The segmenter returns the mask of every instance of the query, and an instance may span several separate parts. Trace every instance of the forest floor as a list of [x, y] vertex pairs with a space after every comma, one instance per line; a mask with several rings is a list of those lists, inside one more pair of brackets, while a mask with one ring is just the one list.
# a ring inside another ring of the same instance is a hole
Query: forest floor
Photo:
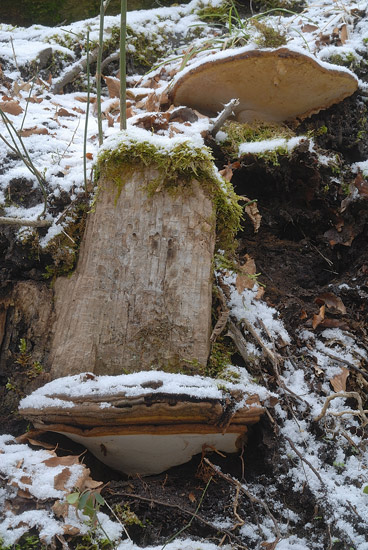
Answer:
[[[263, 18], [262, 22], [284, 37], [287, 47], [301, 48], [318, 59], [348, 67], [360, 80], [356, 94], [286, 130], [301, 140], [291, 149], [276, 150], [266, 144], [259, 153], [237, 151], [241, 142], [262, 141], [265, 126], [253, 127], [251, 137], [237, 143], [233, 135], [224, 140], [210, 136], [211, 119], [181, 117], [174, 133], [190, 137], [201, 132], [206, 146], [211, 148], [218, 170], [229, 169], [235, 192], [256, 203], [261, 218], [259, 229], [255, 230], [255, 219], [246, 214], [235, 254], [238, 269], [218, 264], [214, 278], [226, 297], [232, 321], [240, 323], [244, 315], [255, 330], [254, 334], [242, 326], [247, 362], [225, 331], [222, 342], [232, 351], [231, 365], [246, 372], [250, 380], [277, 397], [259, 423], [251, 429], [241, 456], [224, 456], [215, 452], [194, 457], [191, 462], [155, 476], [124, 478], [87, 453], [82, 457], [93, 479], [105, 483], [101, 493], [109, 507], [103, 506], [99, 517], [114, 544], [71, 513], [56, 513], [55, 502], [64, 500], [68, 488], [55, 481], [61, 470], [42, 478], [38, 454], [43, 446], [58, 457], [57, 468], [63, 466], [62, 457], [83, 453], [83, 449], [57, 434], [35, 434], [17, 412], [19, 399], [49, 380], [38, 366], [45, 355], [45, 345], [31, 343], [25, 320], [8, 300], [17, 282], [31, 281], [43, 289], [74, 266], [83, 229], [85, 192], [83, 152], [86, 82], [84, 73], [64, 86], [64, 94], [55, 93], [55, 86], [85, 52], [85, 27], [89, 24], [92, 41], [97, 39], [98, 19], [73, 24], [64, 30], [35, 26], [23, 30], [0, 24], [0, 105], [9, 120], [0, 130], [14, 148], [10, 133], [13, 124], [47, 183], [46, 228], [19, 228], [3, 224], [0, 231], [1, 352], [0, 357], [1, 406], [0, 475], [0, 549], [16, 544], [15, 548], [113, 548], [132, 550], [141, 547], [212, 550], [218, 548], [281, 550], [368, 550], [368, 335], [368, 154], [367, 69], [368, 15], [366, 2], [276, 2], [282, 9]], [[170, 42], [173, 55], [182, 52], [194, 39], [197, 46], [226, 32], [226, 22], [216, 1], [205, 16], [196, 1], [187, 6], [128, 13], [131, 36], [139, 39], [128, 53], [130, 113], [127, 131], [135, 125], [153, 135], [168, 137], [171, 127], [157, 113], [165, 113], [159, 95], [182, 61], [170, 61], [146, 76], [147, 63], [154, 65]], [[45, 206], [37, 180], [4, 141], [0, 141], [0, 215], [37, 221]], [[118, 67], [115, 59], [106, 65], [103, 111], [105, 139], [119, 132], [119, 115], [114, 89]], [[242, 27], [234, 46], [268, 47], [266, 29], [246, 23], [247, 34]], [[88, 188], [98, 149], [96, 117], [90, 114], [87, 147]], [[118, 17], [106, 17], [107, 39], [111, 40], [106, 56], [111, 54]], [[151, 35], [155, 47], [136, 52], [143, 35]], [[59, 229], [69, 232], [73, 226], [73, 243], [67, 248]], [[240, 9], [241, 17], [253, 15], [247, 2]], [[263, 12], [270, 2], [253, 2], [253, 8]], [[111, 513], [111, 507], [126, 527], [124, 531]], [[44, 493], [37, 493], [36, 485], [44, 483]], [[155, 48], [157, 59], [149, 58]]]

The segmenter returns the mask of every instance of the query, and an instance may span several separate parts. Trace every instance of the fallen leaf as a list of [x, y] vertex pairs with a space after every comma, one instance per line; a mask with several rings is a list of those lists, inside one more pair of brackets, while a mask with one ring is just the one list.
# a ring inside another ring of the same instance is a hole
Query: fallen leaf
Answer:
[[32, 135], [48, 135], [49, 133], [46, 127], [38, 127], [36, 126], [31, 128], [22, 130], [19, 134], [23, 137], [28, 137]]
[[19, 83], [15, 81], [13, 85], [13, 93], [19, 97], [21, 97], [21, 95], [19, 92], [23, 90], [27, 92], [31, 89], [31, 83], [27, 82], [23, 82], [21, 81], [20, 85]]
[[346, 308], [341, 299], [341, 298], [332, 293], [328, 292], [324, 293], [322, 293], [315, 298], [315, 302], [319, 305], [323, 305], [324, 304], [329, 308], [334, 308], [338, 310], [341, 314], [345, 315], [346, 313]]
[[114, 77], [104, 76], [102, 77], [105, 81], [108, 89], [109, 97], [112, 98], [119, 98], [120, 96], [120, 79]]
[[301, 28], [302, 32], [308, 33], [313, 31], [318, 30], [318, 26], [311, 24], [304, 24]]
[[355, 187], [358, 191], [359, 195], [366, 199], [367, 197], [368, 199], [368, 183], [360, 171], [358, 173], [354, 181], [354, 185]]
[[233, 171], [230, 166], [231, 165], [227, 165], [223, 170], [219, 171], [220, 175], [228, 182], [232, 182], [231, 181], [233, 175]]
[[93, 160], [93, 154], [91, 153], [86, 153], [86, 158], [90, 160]]
[[20, 106], [18, 101], [14, 100], [12, 100], [8, 101], [0, 102], [0, 109], [4, 112], [15, 116], [21, 114], [23, 111], [22, 107]]
[[190, 492], [188, 496], [189, 499], [191, 503], [197, 502], [195, 501], [197, 500], [195, 494], [192, 492]]
[[68, 524], [64, 524], [62, 527], [65, 535], [75, 536], [79, 534], [80, 534], [80, 530], [76, 527]]
[[54, 477], [54, 488], [57, 490], [65, 491], [66, 489], [65, 484], [66, 486], [66, 484], [70, 478], [71, 474], [71, 470], [67, 467], [66, 467], [58, 474]]
[[260, 300], [262, 299], [265, 292], [265, 290], [264, 286], [259, 286], [257, 293], [255, 297], [255, 300]]
[[340, 38], [341, 42], [343, 45], [347, 42], [348, 38], [347, 24], [343, 24], [340, 30]]
[[313, 316], [312, 325], [313, 330], [315, 330], [318, 325], [324, 320], [325, 316], [325, 305], [322, 305], [320, 308], [319, 313]]
[[43, 98], [34, 96], [30, 96], [32, 97], [25, 98], [26, 101], [30, 103], [35, 103], [39, 104], [39, 103], [43, 102]]
[[330, 382], [335, 392], [337, 393], [341, 391], [346, 391], [346, 382], [349, 375], [349, 371], [346, 367], [341, 367], [341, 372], [330, 379]]
[[74, 455], [66, 455], [68, 456], [61, 457], [55, 456], [47, 459], [42, 462], [47, 466], [52, 467], [63, 465], [61, 466], [71, 466], [77, 464], [79, 464], [79, 457]]
[[255, 280], [253, 276], [256, 274], [256, 266], [254, 260], [247, 253], [245, 256], [245, 264], [239, 267], [240, 273], [237, 274], [236, 281], [236, 287], [239, 294], [241, 294], [246, 289], [250, 289], [254, 288]]
[[76, 117], [77, 115], [68, 111], [64, 108], [59, 108], [57, 112], [57, 116], [61, 116], [62, 117], [67, 116], [72, 117]]
[[254, 231], [254, 233], [257, 233], [260, 227], [262, 217], [259, 212], [256, 199], [254, 202], [250, 200], [246, 197], [242, 197], [244, 198], [244, 200], [248, 201], [245, 206], [245, 211], [247, 215], [248, 215], [253, 225]]

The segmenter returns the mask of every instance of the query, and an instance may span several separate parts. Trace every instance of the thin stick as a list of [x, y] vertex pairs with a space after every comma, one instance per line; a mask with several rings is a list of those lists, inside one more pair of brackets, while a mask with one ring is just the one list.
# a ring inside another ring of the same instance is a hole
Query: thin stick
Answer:
[[126, 108], [126, 23], [127, 15], [126, 17], [127, 7], [127, 0], [121, 0], [121, 12], [120, 35], [120, 130], [126, 130], [127, 125]]
[[305, 462], [317, 477], [319, 480], [322, 486], [325, 487], [325, 484], [317, 470], [313, 467], [313, 466], [301, 453], [295, 446], [293, 442], [286, 436], [284, 436], [286, 440], [287, 440], [291, 447], [303, 462]]
[[215, 136], [216, 134], [220, 129], [223, 125], [226, 120], [231, 116], [234, 115], [233, 108], [239, 105], [239, 99], [232, 99], [225, 105], [223, 110], [219, 114], [215, 120], [212, 128], [210, 132], [211, 136]]
[[90, 55], [89, 48], [89, 31], [87, 31], [87, 40], [86, 44], [87, 54], [87, 63], [86, 67], [87, 71], [87, 101], [85, 117], [84, 140], [83, 155], [84, 177], [84, 185], [86, 196], [87, 194], [87, 156], [86, 158], [87, 152], [87, 139], [88, 123], [90, 103], [90, 70], [89, 53]]
[[332, 359], [345, 365], [350, 369], [355, 371], [359, 373], [365, 378], [368, 380], [368, 373], [367, 373], [360, 369], [350, 362], [345, 359], [339, 357], [329, 353], [329, 352], [322, 350], [321, 351], [322, 353]]
[[48, 227], [52, 225], [52, 222], [47, 220], [30, 220], [18, 218], [8, 217], [0, 217], [0, 225], [16, 225], [34, 227]]
[[102, 77], [101, 68], [103, 49], [104, 23], [104, 18], [105, 12], [111, 0], [101, 0], [100, 9], [100, 17], [99, 40], [98, 53], [97, 60], [96, 77], [97, 99], [97, 107], [98, 129], [99, 145], [101, 146], [103, 143], [102, 116], [101, 101], [101, 79]]

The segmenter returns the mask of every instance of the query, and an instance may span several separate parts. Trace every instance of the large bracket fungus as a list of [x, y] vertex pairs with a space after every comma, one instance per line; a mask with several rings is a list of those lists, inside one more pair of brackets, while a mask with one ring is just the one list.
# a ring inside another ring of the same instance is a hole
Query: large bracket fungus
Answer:
[[123, 473], [149, 475], [159, 473], [173, 466], [187, 462], [207, 446], [226, 452], [234, 453], [243, 446], [248, 426], [257, 422], [264, 411], [256, 394], [246, 394], [242, 385], [226, 384], [223, 390], [219, 389], [216, 380], [151, 371], [113, 377], [96, 377], [90, 373], [59, 379], [44, 386], [22, 401], [21, 414], [31, 421], [37, 429], [54, 431], [63, 434], [84, 445], [99, 459], [111, 467]]
[[175, 105], [185, 105], [196, 109], [207, 116], [215, 116], [232, 98], [239, 98], [239, 103], [234, 109], [235, 118], [240, 122], [251, 122], [256, 120], [280, 122], [302, 120], [341, 101], [355, 92], [358, 86], [357, 78], [350, 71], [320, 62], [310, 55], [286, 48], [271, 50], [259, 50], [244, 48], [240, 50], [230, 50], [209, 56], [185, 70], [177, 76], [168, 94]]

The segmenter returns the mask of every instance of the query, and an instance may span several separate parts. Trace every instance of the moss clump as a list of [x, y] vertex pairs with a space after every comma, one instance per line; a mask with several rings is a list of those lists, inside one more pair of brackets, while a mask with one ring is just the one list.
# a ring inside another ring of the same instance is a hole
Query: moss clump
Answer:
[[253, 9], [256, 11], [264, 11], [280, 9], [283, 10], [288, 10], [295, 13], [300, 13], [304, 9], [306, 4], [305, 0], [254, 0], [253, 5]]
[[260, 122], [249, 124], [251, 123], [240, 123], [232, 121], [225, 123], [223, 130], [226, 134], [226, 138], [220, 144], [222, 149], [228, 157], [237, 159], [239, 155], [239, 145], [243, 143], [257, 142], [279, 138], [288, 139], [295, 136], [295, 134], [291, 129], [284, 125]]
[[225, 0], [220, 4], [215, 6], [210, 3], [202, 4], [195, 11], [197, 16], [201, 19], [207, 23], [218, 24], [226, 25], [229, 21], [229, 16], [230, 10], [234, 7], [234, 3], [230, 0]]
[[235, 353], [235, 349], [232, 343], [227, 343], [223, 337], [219, 337], [213, 344], [211, 348], [211, 352], [208, 361], [204, 374], [209, 377], [216, 378], [222, 377], [227, 369], [231, 363], [231, 356]]
[[255, 40], [259, 47], [266, 48], [277, 48], [287, 44], [286, 34], [258, 20], [253, 18], [252, 21], [253, 26], [255, 26], [259, 33], [259, 37]]
[[151, 180], [146, 186], [147, 196], [153, 196], [156, 192], [165, 191], [175, 196], [179, 194], [192, 193], [192, 184], [194, 180], [199, 182], [214, 202], [216, 214], [217, 249], [232, 250], [235, 245], [235, 236], [241, 227], [242, 209], [238, 202], [239, 198], [234, 191], [232, 185], [219, 177], [214, 165], [212, 155], [207, 147], [195, 148], [188, 142], [181, 142], [176, 144], [169, 150], [160, 148], [149, 142], [132, 140], [128, 142], [122, 142], [119, 147], [113, 150], [106, 150], [99, 156], [96, 173], [98, 178], [102, 172], [107, 179], [111, 180], [117, 185], [117, 198], [124, 184], [131, 174], [146, 167], [158, 170], [159, 176]]

